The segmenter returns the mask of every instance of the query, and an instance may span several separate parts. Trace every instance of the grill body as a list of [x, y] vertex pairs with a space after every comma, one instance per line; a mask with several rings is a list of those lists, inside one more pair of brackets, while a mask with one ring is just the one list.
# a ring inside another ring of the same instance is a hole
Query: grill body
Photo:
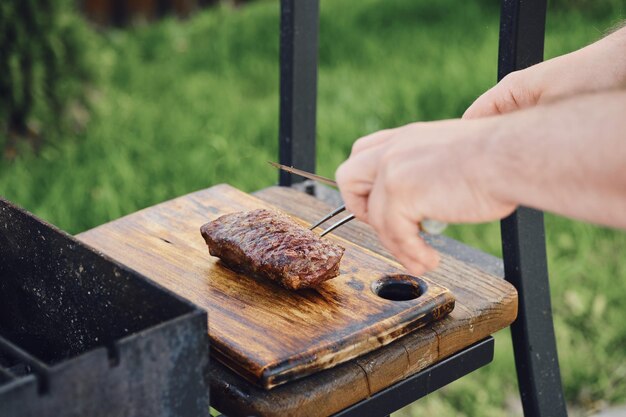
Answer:
[[209, 414], [207, 371], [209, 357], [206, 313], [187, 301], [154, 284], [146, 278], [94, 250], [5, 200], [0, 199], [0, 416], [200, 416]]

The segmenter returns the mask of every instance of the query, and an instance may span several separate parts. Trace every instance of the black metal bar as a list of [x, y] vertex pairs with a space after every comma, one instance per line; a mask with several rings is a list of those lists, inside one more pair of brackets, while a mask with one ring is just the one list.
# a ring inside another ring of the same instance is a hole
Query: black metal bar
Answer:
[[1, 336], [0, 337], [0, 352], [4, 352], [13, 358], [21, 361], [27, 365], [30, 366], [37, 376], [39, 392], [43, 394], [49, 391], [50, 371], [47, 366], [36, 358], [15, 345], [8, 340]]
[[[315, 154], [317, 75], [319, 8], [319, 0], [281, 0], [280, 43], [280, 112], [279, 135], [279, 160], [281, 164], [292, 166], [311, 172], [315, 172]], [[304, 179], [282, 171], [279, 175], [279, 185], [289, 186]]]
[[409, 377], [334, 415], [336, 417], [385, 416], [464, 376], [493, 361], [494, 341], [493, 337], [488, 337], [436, 364]]
[[[501, 222], [501, 228], [505, 278], [517, 288], [519, 299], [518, 317], [511, 327], [520, 394], [525, 416], [567, 416], [560, 375], [552, 317], [544, 231], [543, 212], [521, 207], [517, 211]], [[546, 0], [503, 0], [501, 11], [498, 78], [502, 79], [510, 72], [528, 67], [543, 60], [543, 56], [546, 10]]]
[[15, 376], [11, 371], [0, 366], [0, 384], [2, 384], [4, 382], [15, 379]]

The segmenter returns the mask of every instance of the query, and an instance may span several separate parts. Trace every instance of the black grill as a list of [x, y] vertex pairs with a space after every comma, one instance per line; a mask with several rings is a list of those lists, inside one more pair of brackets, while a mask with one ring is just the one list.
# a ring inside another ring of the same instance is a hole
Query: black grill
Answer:
[[0, 416], [166, 416], [209, 415], [208, 383], [205, 379], [209, 356], [206, 313], [185, 300], [156, 285], [141, 275], [119, 264], [4, 200], [0, 199]]

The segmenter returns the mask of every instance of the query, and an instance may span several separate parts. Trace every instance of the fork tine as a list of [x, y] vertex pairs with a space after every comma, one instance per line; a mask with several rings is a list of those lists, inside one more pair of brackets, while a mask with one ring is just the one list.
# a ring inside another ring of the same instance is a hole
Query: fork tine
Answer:
[[332, 211], [313, 225], [309, 228], [309, 230], [313, 230], [317, 227], [331, 218], [342, 212], [346, 209], [345, 205], [342, 205]]
[[320, 238], [327, 234], [339, 227], [355, 218], [355, 214], [351, 214], [335, 223], [325, 230], [320, 234]]

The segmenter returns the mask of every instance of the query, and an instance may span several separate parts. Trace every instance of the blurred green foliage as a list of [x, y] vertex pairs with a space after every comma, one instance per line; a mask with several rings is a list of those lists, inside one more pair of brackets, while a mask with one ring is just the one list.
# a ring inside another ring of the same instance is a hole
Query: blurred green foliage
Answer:
[[589, 16], [600, 18], [610, 15], [615, 15], [616, 12], [624, 14], [626, 5], [623, 0], [552, 0], [548, 0], [548, 4], [550, 11], [561, 11], [568, 12], [574, 10], [579, 12], [583, 12]]
[[[46, 146], [38, 157], [26, 151], [13, 162], [0, 161], [0, 193], [73, 234], [161, 201], [224, 181], [249, 191], [273, 184], [278, 175], [265, 161], [276, 159], [278, 116], [278, 8], [275, 1], [259, 1], [238, 9], [224, 7], [203, 11], [184, 23], [170, 18], [153, 25], [100, 33], [89, 41], [101, 79], [100, 87], [93, 95], [93, 117], [86, 129]], [[458, 117], [478, 94], [496, 83], [498, 2], [445, 0], [323, 0], [321, 9], [318, 129], [318, 172], [329, 177], [347, 155], [354, 140], [365, 133], [414, 121]], [[574, 415], [626, 400], [626, 322], [623, 318], [626, 293], [626, 234], [550, 215], [545, 218], [556, 332], [566, 396]], [[519, 403], [510, 338], [506, 330], [496, 335], [496, 357], [492, 364], [405, 409], [398, 415], [513, 416]], [[551, 7], [547, 22], [546, 58], [577, 49], [601, 37], [606, 29], [625, 17], [622, 3], [607, 0], [608, 8], [591, 13], [586, 9]], [[500, 252], [498, 224], [451, 226], [449, 235], [498, 256]]]
[[[0, 146], [14, 147], [19, 139], [27, 139], [34, 145], [39, 145], [42, 135], [49, 136], [54, 132], [60, 132], [69, 127], [66, 122], [85, 123], [85, 85], [93, 76], [88, 57], [91, 33], [86, 24], [74, 10], [72, 0], [3, 0], [0, 4]], [[74, 114], [68, 118], [68, 112], [73, 105]]]

